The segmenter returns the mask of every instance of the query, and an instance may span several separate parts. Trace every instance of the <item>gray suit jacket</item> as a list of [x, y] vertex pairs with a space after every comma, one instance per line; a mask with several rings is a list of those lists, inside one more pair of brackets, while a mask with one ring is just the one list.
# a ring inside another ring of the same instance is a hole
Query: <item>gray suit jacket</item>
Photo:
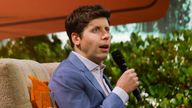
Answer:
[[123, 108], [125, 107], [122, 101], [115, 93], [110, 93], [107, 97], [101, 87], [93, 75], [79, 59], [77, 56], [72, 53], [71, 52], [69, 56], [66, 60], [62, 61], [58, 67], [55, 72], [54, 72], [49, 84], [49, 87], [51, 91], [51, 99], [55, 101], [58, 104], [59, 108]]

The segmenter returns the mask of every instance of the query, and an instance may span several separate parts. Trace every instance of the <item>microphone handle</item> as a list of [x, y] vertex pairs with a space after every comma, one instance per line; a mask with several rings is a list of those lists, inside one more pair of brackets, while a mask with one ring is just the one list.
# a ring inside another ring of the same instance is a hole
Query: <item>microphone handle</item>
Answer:
[[141, 89], [137, 88], [133, 91], [133, 94], [136, 98], [138, 101], [142, 101], [142, 99], [140, 94], [140, 90]]
[[[123, 56], [120, 50], [115, 50], [117, 51], [112, 52], [112, 56], [114, 60], [119, 67], [122, 72], [125, 72], [128, 68]], [[133, 92], [133, 94], [139, 102], [140, 101], [143, 99], [141, 97], [139, 88], [136, 88]]]

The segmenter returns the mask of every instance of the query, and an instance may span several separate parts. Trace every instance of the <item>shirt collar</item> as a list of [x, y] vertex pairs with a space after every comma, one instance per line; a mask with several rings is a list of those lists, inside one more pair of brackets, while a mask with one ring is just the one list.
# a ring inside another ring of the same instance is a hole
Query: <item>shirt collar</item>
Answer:
[[106, 66], [103, 64], [99, 65], [86, 58], [78, 53], [74, 51], [71, 52], [76, 55], [83, 63], [88, 69], [89, 70], [91, 71], [99, 67], [100, 67], [100, 70], [104, 70]]

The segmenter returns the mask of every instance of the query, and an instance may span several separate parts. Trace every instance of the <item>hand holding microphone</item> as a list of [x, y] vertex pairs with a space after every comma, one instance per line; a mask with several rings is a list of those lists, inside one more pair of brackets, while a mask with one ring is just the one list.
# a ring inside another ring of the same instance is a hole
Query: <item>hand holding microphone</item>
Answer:
[[123, 89], [127, 92], [129, 93], [129, 92], [133, 91], [134, 96], [136, 97], [138, 101], [141, 101], [142, 99], [140, 95], [140, 92], [138, 88], [137, 88], [139, 84], [138, 78], [136, 73], [134, 69], [128, 69], [124, 59], [120, 51], [121, 50], [117, 50], [113, 52], [112, 51], [112, 56], [114, 60], [119, 67], [123, 73], [117, 82], [116, 86], [117, 86]]
[[117, 86], [123, 89], [127, 92], [128, 92], [128, 93], [133, 91], [138, 87], [139, 83], [138, 78], [134, 70], [135, 69], [129, 69], [125, 71], [119, 79], [116, 84], [116, 86]]

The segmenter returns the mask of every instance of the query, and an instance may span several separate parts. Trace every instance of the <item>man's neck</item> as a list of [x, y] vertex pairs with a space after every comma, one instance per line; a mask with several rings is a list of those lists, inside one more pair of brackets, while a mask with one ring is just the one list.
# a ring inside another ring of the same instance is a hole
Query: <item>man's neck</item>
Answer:
[[99, 62], [94, 61], [96, 60], [89, 59], [86, 55], [85, 57], [85, 53], [84, 55], [80, 50], [73, 50], [73, 52], [77, 53], [87, 59], [88, 59], [93, 62], [97, 64], [98, 65], [102, 65], [103, 63], [103, 61]]

